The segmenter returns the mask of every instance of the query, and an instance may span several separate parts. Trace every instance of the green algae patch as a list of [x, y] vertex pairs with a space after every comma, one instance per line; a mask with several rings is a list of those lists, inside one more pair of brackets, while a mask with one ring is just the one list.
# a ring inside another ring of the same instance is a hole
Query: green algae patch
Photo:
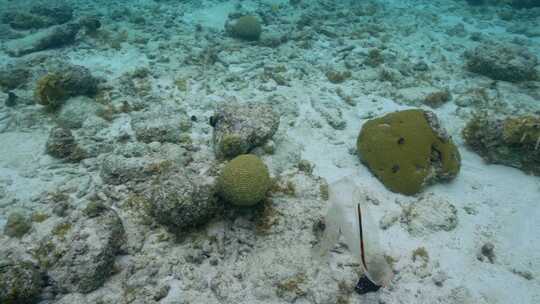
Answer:
[[238, 156], [226, 164], [219, 179], [219, 192], [222, 198], [232, 204], [240, 206], [252, 206], [262, 201], [265, 197], [271, 185], [271, 181], [267, 167], [261, 159], [254, 155], [247, 154]]
[[409, 195], [419, 193], [425, 185], [433, 182], [453, 179], [458, 173], [460, 169], [460, 155], [456, 146], [441, 127], [434, 113], [418, 109], [414, 109], [390, 113], [384, 116], [370, 120], [364, 124], [357, 140], [357, 148], [361, 159], [378, 179], [391, 191]]
[[6, 224], [4, 228], [4, 234], [10, 237], [21, 238], [29, 232], [32, 227], [32, 224], [30, 220], [20, 213], [14, 212], [9, 215]]

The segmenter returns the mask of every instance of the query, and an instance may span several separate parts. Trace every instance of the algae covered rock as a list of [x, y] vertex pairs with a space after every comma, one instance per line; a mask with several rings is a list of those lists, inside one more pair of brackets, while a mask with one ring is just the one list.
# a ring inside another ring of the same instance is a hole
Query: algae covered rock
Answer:
[[218, 182], [220, 195], [227, 201], [235, 205], [242, 206], [251, 206], [256, 204], [264, 199], [271, 183], [268, 169], [262, 160], [254, 155], [247, 154], [238, 156], [232, 160], [224, 167]]
[[22, 86], [27, 82], [31, 75], [30, 70], [26, 68], [12, 65], [8, 65], [0, 68], [0, 88], [7, 90], [12, 90]]
[[97, 103], [92, 99], [86, 96], [78, 96], [68, 99], [58, 113], [57, 120], [58, 124], [71, 129], [77, 129], [81, 128], [85, 120], [95, 115], [104, 109], [103, 105]]
[[[61, 292], [73, 292], [88, 293], [102, 286], [113, 270], [114, 261], [124, 240], [124, 229], [120, 219], [114, 210], [101, 206], [98, 210], [95, 206], [85, 209], [85, 216], [74, 218], [58, 224], [52, 231], [52, 235], [42, 243], [36, 255], [42, 267], [46, 268], [50, 283]], [[95, 212], [87, 212], [89, 208]]]
[[7, 304], [38, 303], [40, 294], [43, 286], [43, 280], [38, 268], [30, 262], [6, 258], [1, 260], [0, 261], [0, 303]]
[[80, 95], [91, 96], [97, 93], [97, 89], [99, 80], [93, 76], [87, 68], [80, 66], [69, 66], [50, 73], [49, 73], [38, 80], [34, 95], [35, 93], [36, 102], [53, 110], [59, 108], [67, 98]]
[[417, 193], [426, 185], [438, 181], [445, 181], [453, 179], [458, 173], [460, 169], [460, 153], [451, 139], [441, 127], [434, 113], [418, 109], [413, 109], [390, 113], [384, 116], [367, 121], [362, 128], [357, 140], [357, 148], [361, 159], [369, 168], [372, 172], [386, 187], [392, 191], [410, 195]]
[[250, 41], [254, 41], [259, 40], [262, 31], [262, 27], [260, 22], [258, 18], [254, 16], [244, 16], [234, 20], [230, 23], [226, 23], [226, 29], [233, 37], [242, 39]]
[[12, 40], [5, 43], [5, 51], [11, 56], [18, 57], [26, 55], [31, 53], [53, 48], [59, 48], [65, 46], [74, 42], [80, 29], [80, 25], [77, 23], [65, 23], [67, 24], [57, 25], [50, 28], [32, 33], [21, 38]]
[[463, 136], [467, 145], [489, 163], [500, 164], [517, 168], [529, 173], [540, 175], [540, 117], [527, 115], [521, 116], [516, 116], [498, 117], [484, 112], [476, 114], [467, 124], [463, 131]]
[[534, 67], [539, 63], [536, 55], [524, 48], [512, 45], [492, 44], [483, 44], [465, 53], [466, 63], [466, 67], [469, 71], [489, 77], [495, 80], [499, 80], [511, 82], [530, 81], [537, 79], [537, 73]]
[[131, 123], [132, 129], [134, 130], [137, 140], [145, 143], [158, 142], [163, 142], [178, 143], [182, 141], [182, 137], [188, 135], [191, 127], [191, 122], [188, 116], [184, 110], [169, 106], [160, 106], [148, 111], [142, 111], [134, 114]]
[[215, 215], [218, 208], [217, 203], [216, 191], [214, 178], [194, 176], [185, 172], [169, 172], [156, 178], [145, 195], [147, 201], [146, 205], [148, 213], [159, 223], [175, 230], [190, 229], [206, 223]]
[[100, 176], [105, 183], [114, 185], [127, 184], [133, 182], [141, 182], [147, 180], [156, 173], [155, 167], [157, 168], [162, 160], [152, 158], [143, 156], [141, 157], [126, 157], [122, 155], [109, 154], [102, 157], [101, 160]]
[[31, 7], [27, 10], [15, 9], [17, 10], [11, 10], [3, 14], [1, 21], [4, 23], [9, 24], [12, 28], [20, 30], [37, 29], [65, 23], [71, 20], [73, 16], [73, 9], [65, 4], [66, 3], [52, 1], [52, 2], [38, 4]]
[[46, 153], [56, 158], [63, 159], [69, 161], [78, 161], [85, 158], [85, 153], [83, 149], [79, 147], [71, 130], [66, 128], [60, 127], [54, 127], [50, 132], [48, 139], [46, 143]]
[[25, 234], [29, 232], [32, 227], [30, 219], [19, 213], [15, 212], [9, 215], [7, 221], [6, 225], [4, 228], [4, 234], [11, 237], [20, 238], [24, 236]]
[[250, 103], [244, 104], [238, 104], [234, 103], [224, 105], [217, 110], [211, 119], [211, 123], [214, 127], [213, 140], [214, 150], [218, 158], [232, 158], [238, 155], [248, 153], [254, 148], [265, 144], [275, 133], [279, 127], [280, 115], [274, 111], [270, 105]]

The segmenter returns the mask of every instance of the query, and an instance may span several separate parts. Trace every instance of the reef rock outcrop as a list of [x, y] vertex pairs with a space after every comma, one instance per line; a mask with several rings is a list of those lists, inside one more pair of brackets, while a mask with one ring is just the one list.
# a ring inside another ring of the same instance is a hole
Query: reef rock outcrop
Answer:
[[538, 63], [536, 55], [532, 53], [525, 48], [511, 45], [493, 44], [483, 44], [465, 53], [466, 61], [466, 67], [469, 71], [489, 77], [495, 80], [499, 80], [511, 82], [515, 82], [536, 80], [538, 76], [535, 67]]
[[73, 292], [88, 293], [102, 286], [106, 279], [112, 274], [115, 257], [119, 252], [124, 239], [124, 229], [121, 221], [115, 211], [107, 207], [99, 208], [91, 206], [91, 212], [84, 212], [77, 218], [66, 219], [53, 228], [51, 236], [43, 241], [36, 253], [42, 267], [46, 269], [51, 284], [61, 292]]
[[30, 262], [11, 258], [2, 258], [0, 261], [0, 303], [7, 304], [30, 303], [38, 303], [39, 298], [43, 285], [43, 279], [38, 267]]
[[521, 116], [496, 117], [487, 113], [479, 113], [470, 120], [463, 131], [463, 136], [467, 145], [481, 156], [489, 163], [500, 164], [517, 168], [529, 173], [540, 175], [540, 117], [527, 115]]
[[249, 103], [247, 104], [227, 104], [219, 108], [211, 118], [211, 123], [214, 127], [213, 140], [214, 146], [214, 150], [218, 158], [232, 158], [241, 154], [247, 153], [256, 147], [262, 145], [272, 138], [279, 126], [280, 117], [278, 113], [273, 110], [270, 105], [262, 104]]

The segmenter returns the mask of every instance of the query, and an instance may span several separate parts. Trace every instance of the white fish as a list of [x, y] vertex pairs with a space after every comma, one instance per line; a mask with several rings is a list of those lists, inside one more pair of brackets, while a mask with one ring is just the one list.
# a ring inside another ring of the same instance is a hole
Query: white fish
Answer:
[[330, 185], [329, 190], [329, 206], [325, 220], [325, 231], [319, 249], [319, 256], [325, 257], [338, 241], [341, 234], [350, 251], [359, 261], [366, 277], [378, 287], [388, 285], [392, 278], [392, 270], [385, 257], [381, 249], [378, 234], [378, 226], [369, 213], [369, 207], [361, 190], [353, 181], [350, 177], [345, 177]]

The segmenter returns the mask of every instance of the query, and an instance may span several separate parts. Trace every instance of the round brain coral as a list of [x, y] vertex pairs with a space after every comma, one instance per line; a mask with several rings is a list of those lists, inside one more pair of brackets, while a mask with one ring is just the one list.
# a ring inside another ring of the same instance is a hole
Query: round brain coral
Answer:
[[271, 182], [268, 170], [266, 166], [261, 159], [254, 155], [246, 154], [237, 157], [230, 161], [224, 168], [219, 179], [219, 191], [221, 196], [227, 201], [235, 205], [242, 206], [251, 206], [256, 204], [263, 200], [270, 186]]
[[373, 173], [386, 187], [392, 191], [408, 195], [416, 194], [426, 185], [439, 180], [443, 181], [452, 179], [458, 174], [460, 167], [460, 153], [451, 139], [441, 127], [434, 113], [417, 109], [389, 113], [382, 117], [370, 120], [364, 124], [357, 140], [357, 148], [362, 161], [366, 164]]
[[258, 40], [261, 34], [262, 30], [261, 24], [259, 20], [254, 16], [245, 16], [238, 18], [232, 26], [231, 30], [234, 37], [253, 41]]

